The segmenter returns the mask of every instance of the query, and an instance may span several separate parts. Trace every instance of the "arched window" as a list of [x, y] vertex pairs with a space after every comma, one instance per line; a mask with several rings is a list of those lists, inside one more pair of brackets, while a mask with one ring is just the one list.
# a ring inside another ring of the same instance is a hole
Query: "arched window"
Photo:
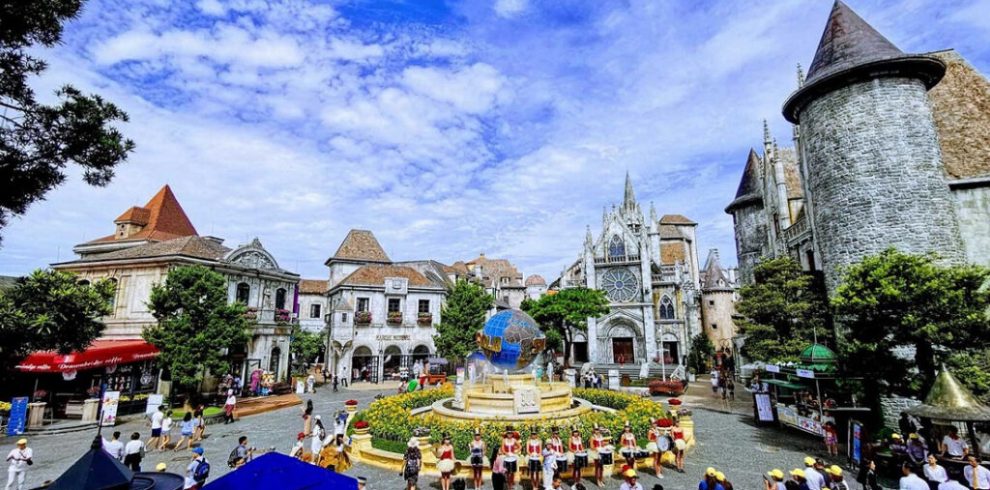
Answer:
[[114, 314], [116, 298], [118, 291], [118, 280], [115, 278], [109, 278], [109, 280], [112, 284], [114, 289], [108, 303], [112, 315]]
[[675, 319], [675, 311], [673, 303], [669, 296], [664, 295], [661, 300], [659, 308], [659, 315], [661, 319], [666, 320], [671, 320]]
[[241, 303], [247, 305], [249, 301], [250, 291], [250, 287], [246, 282], [242, 282], [237, 285], [236, 296], [236, 301]]
[[276, 347], [272, 349], [271, 353], [269, 371], [276, 374], [276, 378], [279, 374], [279, 370], [281, 358], [281, 351], [279, 347]]
[[283, 287], [276, 290], [275, 305], [276, 309], [285, 309], [286, 303], [286, 291]]
[[610, 257], [621, 257], [626, 255], [625, 246], [623, 241], [617, 234], [611, 238], [608, 248], [608, 253]]

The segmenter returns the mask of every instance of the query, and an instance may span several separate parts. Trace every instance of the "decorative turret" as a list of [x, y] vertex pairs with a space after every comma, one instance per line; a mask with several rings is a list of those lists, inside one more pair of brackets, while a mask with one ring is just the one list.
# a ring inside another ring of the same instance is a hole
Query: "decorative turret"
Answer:
[[628, 171], [626, 173], [624, 195], [623, 204], [623, 208], [629, 211], [637, 211], [637, 205], [632, 183], [631, 178]]
[[783, 116], [792, 123], [801, 125], [801, 147], [811, 201], [811, 218], [826, 273], [826, 286], [832, 291], [838, 282], [841, 268], [892, 246], [909, 253], [937, 252], [949, 262], [962, 259], [954, 205], [944, 178], [938, 140], [926, 93], [944, 75], [945, 65], [934, 57], [905, 54], [839, 0], [835, 2], [804, 84], [784, 103]]
[[752, 270], [758, 260], [763, 253], [764, 247], [768, 242], [767, 228], [764, 224], [764, 216], [762, 162], [755, 150], [751, 148], [735, 198], [725, 209], [726, 213], [733, 215], [740, 279], [744, 283], [752, 282]]

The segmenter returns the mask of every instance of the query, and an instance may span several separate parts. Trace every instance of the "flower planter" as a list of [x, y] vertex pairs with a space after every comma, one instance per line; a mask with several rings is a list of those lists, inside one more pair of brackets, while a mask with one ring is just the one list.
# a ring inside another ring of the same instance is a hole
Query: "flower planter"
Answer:
[[357, 435], [366, 435], [369, 433], [370, 429], [369, 427], [365, 427], [363, 428], [355, 428], [354, 430], [354, 434]]

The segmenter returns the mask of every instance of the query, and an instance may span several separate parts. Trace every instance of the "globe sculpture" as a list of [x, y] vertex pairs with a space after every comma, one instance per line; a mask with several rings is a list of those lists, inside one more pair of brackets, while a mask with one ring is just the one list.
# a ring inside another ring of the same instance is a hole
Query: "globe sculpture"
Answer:
[[481, 350], [493, 367], [511, 371], [517, 371], [527, 368], [537, 356], [545, 349], [546, 337], [532, 318], [524, 312], [517, 310], [507, 310], [498, 313], [490, 318], [478, 334], [476, 340]]

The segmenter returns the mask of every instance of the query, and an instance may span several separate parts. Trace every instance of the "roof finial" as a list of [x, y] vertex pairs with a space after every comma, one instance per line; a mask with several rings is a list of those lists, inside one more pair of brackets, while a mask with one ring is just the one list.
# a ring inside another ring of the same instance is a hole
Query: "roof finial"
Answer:
[[624, 199], [623, 203], [624, 207], [628, 210], [635, 210], [636, 206], [636, 201], [632, 184], [630, 175], [627, 169], [625, 183]]
[[797, 66], [797, 82], [798, 88], [799, 88], [803, 87], [805, 79], [805, 75], [804, 74], [803, 69], [800, 63], [797, 63], [796, 68]]

